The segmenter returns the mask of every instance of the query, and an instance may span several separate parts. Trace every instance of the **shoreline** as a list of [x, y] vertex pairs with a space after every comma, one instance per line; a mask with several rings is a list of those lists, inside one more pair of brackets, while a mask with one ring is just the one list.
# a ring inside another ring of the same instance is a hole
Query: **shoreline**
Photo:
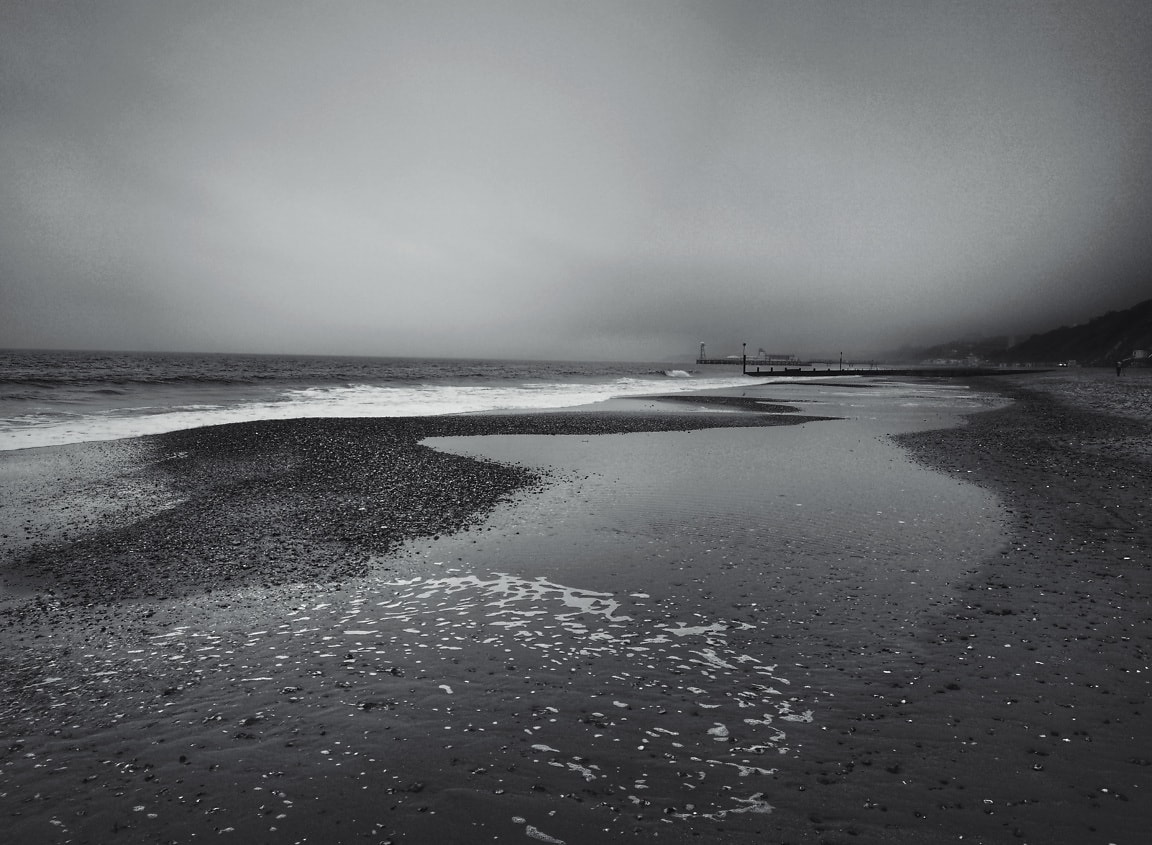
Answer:
[[[342, 836], [332, 815], [363, 823], [365, 809], [335, 768], [300, 767], [297, 759], [337, 763], [331, 741], [304, 729], [322, 723], [363, 755], [376, 748], [390, 774], [368, 779], [386, 805], [376, 832], [391, 841], [418, 841], [450, 832], [462, 842], [492, 841], [494, 833], [524, 838], [526, 817], [539, 831], [573, 845], [612, 836], [680, 842], [921, 842], [925, 841], [1138, 842], [1146, 829], [1150, 763], [1139, 754], [1148, 691], [1149, 526], [1136, 496], [1148, 488], [1147, 423], [1077, 410], [1035, 391], [999, 381], [984, 388], [1014, 395], [1012, 407], [972, 415], [960, 427], [898, 435], [897, 442], [934, 470], [995, 492], [1012, 518], [1003, 546], [916, 616], [870, 592], [859, 568], [846, 567], [832, 580], [784, 580], [805, 612], [804, 623], [763, 633], [790, 657], [774, 674], [791, 680], [789, 699], [768, 698], [792, 753], [730, 782], [750, 800], [705, 820], [702, 798], [647, 808], [590, 780], [572, 794], [541, 774], [551, 766], [634, 765], [607, 753], [582, 761], [550, 752], [500, 751], [514, 736], [491, 731], [490, 755], [513, 765], [494, 789], [491, 772], [470, 775], [477, 788], [441, 793], [418, 772], [453, 772], [454, 743], [422, 744], [397, 756], [395, 741], [441, 729], [434, 714], [447, 700], [455, 728], [475, 719], [460, 692], [483, 678], [491, 714], [531, 732], [565, 716], [575, 689], [595, 690], [604, 682], [573, 656], [565, 684], [548, 681], [544, 648], [509, 661], [465, 640], [457, 657], [434, 666], [420, 650], [436, 626], [417, 615], [407, 644], [398, 628], [390, 646], [355, 643], [344, 674], [333, 674], [324, 655], [301, 654], [283, 693], [195, 655], [222, 657], [224, 646], [202, 637], [169, 654], [161, 650], [190, 618], [216, 619], [236, 655], [257, 655], [260, 628], [276, 628], [260, 608], [274, 595], [289, 621], [367, 605], [355, 585], [359, 562], [334, 551], [335, 581], [266, 590], [231, 562], [239, 589], [196, 595], [156, 608], [130, 601], [108, 619], [92, 607], [100, 597], [77, 589], [5, 628], [7, 680], [37, 683], [120, 636], [145, 647], [133, 692], [102, 689], [109, 705], [140, 714], [123, 725], [105, 712], [103, 727], [86, 735], [61, 721], [53, 734], [41, 692], [8, 713], [8, 750], [0, 755], [4, 817], [29, 841], [100, 841], [114, 829], [126, 843], [222, 830], [191, 801], [197, 788], [254, 814], [243, 825], [229, 813], [234, 830], [275, 841]], [[176, 473], [216, 491], [204, 507], [243, 511], [270, 477], [263, 461], [245, 462], [230, 429], [163, 439], [173, 455], [204, 436], [210, 457]], [[541, 422], [530, 415], [433, 420], [439, 436], [469, 435], [492, 425], [507, 433], [654, 430], [654, 416], [566, 413]], [[710, 710], [674, 716], [666, 689], [649, 701], [637, 685], [629, 711], [605, 701], [567, 729], [656, 742], [631, 730], [659, 705], [670, 709], [654, 726], [710, 725]], [[349, 422], [349, 427], [315, 422], [308, 452], [272, 468], [276, 485], [307, 483], [302, 468], [330, 458], [329, 478], [340, 476], [340, 458], [354, 461], [372, 422]], [[763, 614], [733, 592], [726, 630], [702, 651], [736, 668], [752, 651]], [[539, 469], [467, 462], [501, 513], [517, 513], [508, 495], [544, 499], [529, 483]], [[338, 507], [257, 511], [268, 526], [283, 514], [322, 513], [365, 554], [394, 540], [360, 531], [352, 488], [341, 488]], [[274, 834], [254, 824], [264, 792], [247, 792], [274, 769], [298, 806]], [[469, 459], [407, 447], [394, 454], [419, 453], [429, 489], [444, 491], [442, 468]], [[338, 703], [360, 689], [350, 712], [388, 744], [357, 744]], [[476, 521], [470, 530], [417, 542], [441, 545], [437, 552], [466, 550], [488, 526]], [[684, 415], [683, 428], [746, 426], [735, 414]], [[99, 696], [98, 679], [75, 678], [76, 692], [56, 695], [61, 719], [76, 695]], [[377, 698], [373, 667], [411, 693]], [[164, 666], [197, 668], [188, 687], [172, 688]], [[208, 540], [227, 550], [235, 538], [259, 553], [262, 538], [235, 533]], [[699, 683], [703, 691], [739, 674], [718, 664]], [[632, 600], [655, 620], [667, 618], [669, 601]], [[11, 657], [21, 647], [57, 661], [45, 669]], [[721, 590], [721, 571], [704, 567], [700, 595]], [[502, 711], [528, 689], [537, 694], [539, 709]], [[632, 793], [641, 802], [657, 799], [661, 761], [654, 757], [651, 790]], [[279, 678], [288, 670], [256, 660], [249, 674]], [[250, 429], [255, 445], [268, 445], [280, 425]], [[723, 762], [730, 751], [704, 735], [702, 747]], [[26, 788], [56, 799], [51, 807], [19, 797]], [[237, 599], [246, 583], [266, 597], [253, 605]], [[122, 733], [129, 725], [149, 725], [143, 744]], [[110, 778], [117, 741], [131, 749]], [[549, 600], [594, 601], [550, 588]], [[701, 768], [710, 784], [732, 763]], [[816, 722], [785, 719], [814, 705]], [[429, 556], [391, 575], [410, 579]], [[667, 622], [652, 622], [648, 634], [666, 638]], [[599, 635], [616, 636], [610, 609]], [[524, 658], [544, 661], [522, 679]], [[479, 733], [461, 747], [490, 748]], [[765, 415], [766, 425], [798, 419]], [[107, 802], [108, 789], [129, 797]]]
[[[124, 441], [45, 448], [54, 465], [77, 471], [92, 463], [76, 494], [109, 496], [110, 482], [99, 477], [115, 472], [117, 481], [145, 491], [127, 498], [129, 506], [100, 514], [111, 522], [96, 529], [89, 514], [57, 514], [24, 532], [46, 534], [51, 542], [25, 545], [14, 529], [18, 522], [46, 518], [48, 509], [22, 506], [20, 497], [44, 504], [44, 489], [21, 490], [18, 483], [7, 486], [13, 547], [4, 558], [20, 553], [18, 580], [56, 595], [59, 602], [82, 604], [181, 597], [206, 589], [334, 581], [367, 573], [370, 557], [385, 555], [414, 538], [469, 530], [499, 502], [530, 487], [541, 479], [528, 470], [439, 453], [419, 443], [427, 437], [516, 434], [589, 435], [791, 425], [821, 421], [826, 417], [776, 413], [784, 407], [751, 408], [744, 402], [741, 409], [762, 411], [756, 414], [708, 414], [668, 411], [565, 411], [425, 417], [268, 420], [195, 428]], [[17, 465], [17, 474], [36, 475], [19, 465], [38, 463], [39, 455], [22, 450], [2, 459]], [[729, 397], [698, 397], [697, 404], [731, 407]], [[78, 556], [91, 564], [81, 572], [72, 563]], [[115, 457], [104, 461], [90, 459], [104, 450]]]
[[[884, 691], [878, 711], [892, 719], [937, 720], [937, 736], [911, 729], [908, 737], [921, 752], [898, 764], [903, 780], [917, 779], [926, 792], [918, 802], [923, 825], [938, 832], [961, 831], [994, 841], [1135, 843], [1144, 836], [1151, 820], [1152, 760], [1138, 750], [1147, 747], [1152, 653], [1152, 528], [1147, 511], [1152, 469], [1145, 445], [1152, 430], [1147, 421], [1127, 416], [1128, 408], [1097, 380], [1086, 398], [1074, 381], [1013, 381], [998, 390], [1014, 400], [1010, 407], [970, 416], [964, 427], [898, 436], [897, 441], [930, 467], [980, 485], [1002, 497], [1014, 520], [1007, 547], [961, 586], [962, 604], [928, 624], [905, 684]], [[1141, 384], [1145, 401], [1152, 394]]]

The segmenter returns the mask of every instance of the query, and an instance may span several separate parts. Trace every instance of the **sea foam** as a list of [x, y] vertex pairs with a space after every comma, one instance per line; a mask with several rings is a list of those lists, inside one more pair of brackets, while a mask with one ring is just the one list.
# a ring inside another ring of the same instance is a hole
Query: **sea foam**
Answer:
[[429, 383], [408, 385], [323, 385], [257, 393], [243, 386], [232, 392], [218, 388], [213, 393], [214, 403], [199, 402], [197, 392], [165, 390], [163, 398], [142, 396], [132, 407], [75, 407], [68, 412], [30, 413], [0, 419], [0, 450], [6, 450], [135, 437], [209, 425], [268, 419], [425, 416], [459, 413], [544, 410], [589, 405], [615, 398], [749, 385], [748, 377], [694, 377], [683, 371], [670, 371], [668, 376], [632, 377], [564, 382], [493, 382], [466, 384]]

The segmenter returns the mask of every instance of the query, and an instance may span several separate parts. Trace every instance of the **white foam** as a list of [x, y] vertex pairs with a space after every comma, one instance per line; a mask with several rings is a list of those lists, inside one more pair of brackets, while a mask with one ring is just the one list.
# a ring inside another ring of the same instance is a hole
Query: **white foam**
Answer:
[[[790, 754], [789, 738], [778, 724], [812, 722], [809, 696], [787, 697], [776, 691], [788, 681], [775, 675], [777, 667], [729, 642], [725, 634], [756, 627], [692, 613], [693, 627], [655, 607], [603, 592], [501, 573], [478, 576], [450, 569], [444, 578], [366, 579], [350, 592], [333, 591], [330, 603], [301, 598], [274, 629], [248, 630], [225, 625], [201, 630], [186, 627], [151, 640], [148, 648], [85, 654], [86, 677], [92, 688], [137, 671], [150, 678], [239, 673], [239, 682], [300, 693], [300, 678], [344, 675], [352, 661], [365, 667], [364, 687], [341, 702], [353, 716], [382, 705], [376, 697], [387, 691], [389, 708], [421, 706], [431, 690], [453, 697], [451, 707], [424, 708], [429, 719], [443, 718], [443, 729], [457, 730], [463, 713], [477, 705], [464, 693], [476, 694], [469, 674], [484, 663], [459, 663], [460, 644], [481, 644], [478, 660], [507, 660], [509, 671], [557, 690], [550, 702], [544, 696], [527, 711], [518, 688], [486, 690], [477, 710], [486, 724], [467, 725], [483, 732], [513, 723], [524, 729], [505, 739], [511, 753], [528, 752], [532, 765], [548, 766], [559, 788], [579, 789], [595, 781], [637, 805], [637, 813], [659, 812], [663, 823], [674, 819], [721, 820], [734, 814], [772, 812], [760, 792], [741, 799], [736, 785], [774, 773], [752, 756]], [[648, 756], [668, 762], [659, 769], [692, 778], [693, 800], [684, 813], [668, 813], [629, 793], [650, 789], [665, 791], [669, 778], [648, 770]], [[63, 688], [60, 673], [37, 667], [47, 675], [36, 690], [51, 707], [69, 704], [81, 688]], [[671, 630], [681, 632], [635, 660], [635, 644]], [[502, 759], [477, 746], [468, 762], [485, 772]], [[142, 714], [157, 706], [151, 694], [127, 699]], [[634, 759], [621, 759], [617, 749], [632, 747], [645, 753]], [[697, 694], [713, 702], [691, 704], [685, 693]], [[694, 719], [696, 707], [708, 710], [708, 721]], [[526, 624], [511, 631], [503, 625], [518, 618]], [[144, 690], [148, 685], [127, 681], [122, 688]], [[591, 687], [577, 679], [586, 673], [597, 679]], [[806, 725], [787, 724], [801, 738]], [[744, 718], [748, 705], [762, 718]], [[395, 686], [408, 669], [411, 680]]]
[[528, 837], [536, 839], [543, 842], [547, 845], [565, 845], [564, 841], [549, 835], [531, 825], [529, 825], [525, 828], [525, 832]]
[[599, 403], [614, 398], [690, 391], [748, 385], [748, 377], [698, 378], [687, 375], [670, 378], [625, 378], [583, 383], [495, 383], [483, 385], [434, 385], [384, 386], [360, 384], [287, 390], [271, 398], [244, 398], [239, 388], [235, 404], [193, 404], [104, 409], [64, 416], [36, 414], [0, 419], [0, 450], [6, 450], [135, 437], [209, 425], [271, 419], [356, 417], [423, 416], [459, 413], [556, 409]]

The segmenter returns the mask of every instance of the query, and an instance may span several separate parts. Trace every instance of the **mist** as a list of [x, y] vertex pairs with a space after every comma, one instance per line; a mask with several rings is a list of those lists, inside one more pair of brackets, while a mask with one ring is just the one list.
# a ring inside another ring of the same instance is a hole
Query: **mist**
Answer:
[[110, 2], [3, 4], [0, 25], [0, 346], [383, 355], [656, 359], [692, 355], [703, 341], [717, 354], [737, 353], [741, 344], [803, 355], [869, 355], [905, 344], [941, 342], [967, 334], [1021, 334], [1079, 320], [1147, 298], [1152, 250], [1152, 7], [1143, 2], [580, 3], [540, 2]]

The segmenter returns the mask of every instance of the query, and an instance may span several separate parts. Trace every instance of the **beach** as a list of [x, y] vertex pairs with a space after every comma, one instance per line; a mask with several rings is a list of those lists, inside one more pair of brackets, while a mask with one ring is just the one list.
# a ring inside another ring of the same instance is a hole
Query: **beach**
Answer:
[[977, 381], [963, 413], [926, 395], [895, 410], [853, 399], [874, 389], [855, 381], [828, 390], [842, 405], [804, 405], [803, 389], [770, 384], [586, 410], [409, 418], [267, 420], [0, 453], [2, 550], [0, 814], [18, 842], [193, 842], [220, 837], [265, 842], [794, 842], [1140, 843], [1152, 818], [1149, 695], [1151, 378], [1081, 372]]

